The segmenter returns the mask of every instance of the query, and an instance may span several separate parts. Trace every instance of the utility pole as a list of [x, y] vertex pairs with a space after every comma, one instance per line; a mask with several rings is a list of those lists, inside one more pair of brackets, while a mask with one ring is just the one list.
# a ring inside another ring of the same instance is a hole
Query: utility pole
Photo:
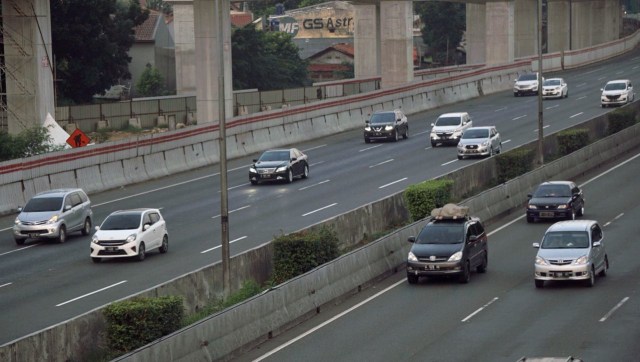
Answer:
[[542, 40], [542, 0], [538, 0], [538, 140], [537, 144], [538, 162], [540, 166], [544, 164], [544, 149], [543, 120], [542, 89], [543, 91], [543, 75]]

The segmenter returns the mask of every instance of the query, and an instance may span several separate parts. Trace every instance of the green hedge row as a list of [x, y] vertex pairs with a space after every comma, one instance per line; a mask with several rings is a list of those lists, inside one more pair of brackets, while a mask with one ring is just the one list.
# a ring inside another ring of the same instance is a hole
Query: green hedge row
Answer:
[[496, 161], [498, 178], [498, 182], [502, 183], [531, 171], [533, 168], [533, 164], [536, 154], [533, 149], [519, 148], [503, 153], [501, 153], [496, 156]]
[[636, 112], [633, 108], [629, 107], [624, 107], [615, 110], [609, 114], [608, 119], [608, 134], [610, 135], [618, 132], [622, 130], [635, 124], [636, 122]]
[[557, 133], [558, 150], [560, 157], [567, 155], [584, 147], [589, 144], [589, 129], [570, 129], [568, 130], [561, 131]]
[[439, 180], [428, 180], [417, 184], [411, 185], [404, 190], [403, 197], [406, 205], [413, 221], [420, 220], [430, 215], [432, 209], [443, 206], [450, 201], [452, 189], [454, 184], [453, 180], [447, 179], [441, 179]]

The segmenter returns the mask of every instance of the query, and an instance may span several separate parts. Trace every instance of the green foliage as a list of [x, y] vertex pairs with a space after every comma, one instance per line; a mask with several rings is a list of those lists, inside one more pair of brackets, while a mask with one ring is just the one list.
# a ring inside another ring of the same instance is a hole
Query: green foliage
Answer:
[[162, 0], [147, 0], [146, 2], [146, 6], [148, 9], [152, 9], [157, 11], [161, 11], [164, 14], [172, 14], [173, 10], [171, 4], [167, 3]]
[[33, 156], [55, 151], [65, 148], [63, 146], [57, 146], [52, 144], [52, 139], [45, 127], [34, 127], [24, 130], [16, 135], [11, 135], [4, 131], [0, 131], [0, 161], [4, 161]]
[[309, 271], [339, 256], [338, 239], [336, 233], [328, 227], [324, 226], [316, 231], [307, 231], [274, 237], [274, 272], [273, 279], [274, 283], [278, 284]]
[[429, 180], [417, 184], [411, 185], [404, 190], [403, 197], [413, 221], [420, 220], [430, 215], [431, 210], [437, 207], [441, 207], [450, 201], [452, 189], [454, 184], [453, 180], [447, 179]]
[[414, 7], [415, 11], [420, 17], [424, 27], [421, 29], [423, 40], [429, 47], [434, 61], [445, 65], [449, 64], [462, 38], [462, 34], [466, 28], [466, 8], [464, 3], [442, 2], [415, 2]]
[[497, 170], [499, 183], [503, 183], [509, 180], [532, 170], [535, 153], [533, 150], [525, 148], [518, 148], [507, 152], [498, 154], [496, 157]]
[[105, 308], [103, 312], [107, 323], [107, 342], [110, 350], [114, 352], [125, 353], [145, 345], [180, 328], [184, 311], [181, 297], [170, 296], [155, 298], [137, 298], [113, 303]]
[[560, 156], [564, 156], [569, 154], [575, 151], [588, 145], [589, 143], [589, 129], [571, 129], [562, 131], [557, 134], [557, 139], [559, 150]]
[[136, 86], [136, 88], [141, 97], [146, 97], [159, 96], [166, 95], [166, 90], [164, 86], [164, 81], [162, 76], [159, 70], [148, 63], [146, 67], [141, 75], [139, 80]]
[[268, 90], [301, 87], [309, 84], [307, 69], [307, 61], [302, 60], [299, 56], [299, 48], [293, 43], [291, 35], [283, 32], [265, 32], [256, 30], [251, 24], [243, 28], [237, 29], [232, 33], [232, 56], [234, 60], [232, 66], [234, 89], [251, 89]]
[[63, 99], [62, 103], [91, 103], [94, 94], [103, 92], [122, 79], [129, 79], [131, 76], [128, 70], [128, 65], [131, 60], [127, 53], [134, 42], [134, 27], [144, 22], [148, 17], [148, 10], [142, 10], [138, 0], [127, 1], [105, 0], [51, 0], [51, 18], [60, 20], [51, 23], [53, 57], [55, 61], [58, 99]]
[[635, 124], [636, 112], [633, 108], [629, 107], [623, 107], [625, 108], [620, 108], [608, 114], [608, 131], [609, 135], [616, 133], [622, 130]]

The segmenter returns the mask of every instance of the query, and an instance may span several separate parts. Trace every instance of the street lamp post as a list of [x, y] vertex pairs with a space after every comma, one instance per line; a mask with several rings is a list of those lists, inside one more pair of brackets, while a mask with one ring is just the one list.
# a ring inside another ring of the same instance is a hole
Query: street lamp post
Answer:
[[544, 147], [543, 124], [543, 107], [542, 100], [543, 80], [542, 45], [542, 0], [538, 0], [538, 71], [538, 140], [537, 144], [538, 162], [539, 165], [543, 165], [544, 161]]

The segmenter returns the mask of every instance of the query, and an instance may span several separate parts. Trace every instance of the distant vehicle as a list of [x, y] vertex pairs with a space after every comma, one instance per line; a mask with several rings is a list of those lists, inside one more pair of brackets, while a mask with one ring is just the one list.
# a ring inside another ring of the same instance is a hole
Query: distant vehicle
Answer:
[[544, 236], [541, 243], [533, 243], [533, 247], [538, 249], [534, 265], [535, 286], [541, 289], [546, 281], [583, 281], [587, 287], [592, 287], [595, 283], [595, 275], [605, 276], [609, 267], [608, 257], [605, 249], [603, 232], [597, 221], [589, 220], [574, 220], [558, 222], [549, 227]]
[[461, 160], [468, 156], [491, 156], [495, 154], [501, 153], [502, 145], [500, 134], [494, 126], [485, 126], [483, 127], [472, 127], [465, 130], [457, 146], [457, 158]]
[[432, 210], [431, 217], [428, 222], [416, 237], [412, 236], [407, 239], [413, 244], [408, 254], [407, 269], [407, 279], [410, 284], [416, 284], [421, 276], [457, 276], [460, 283], [469, 283], [471, 271], [475, 269], [479, 273], [485, 273], [488, 265], [488, 251], [487, 236], [483, 224], [479, 218], [468, 215], [468, 207], [460, 207], [454, 204], [448, 204], [443, 207]]
[[398, 141], [401, 137], [405, 139], [409, 138], [409, 129], [408, 120], [405, 114], [401, 110], [397, 109], [392, 111], [375, 111], [370, 117], [370, 119], [365, 122], [364, 133], [364, 139], [365, 143], [369, 143], [373, 140], [387, 140]]
[[293, 182], [295, 177], [306, 178], [309, 176], [309, 171], [308, 156], [301, 151], [295, 148], [290, 148], [286, 149], [274, 149], [265, 151], [258, 159], [254, 159], [252, 164], [249, 169], [249, 180], [254, 185], [262, 182], [283, 181], [289, 183]]
[[166, 253], [169, 247], [168, 234], [166, 223], [159, 209], [149, 208], [138, 208], [140, 209], [122, 210], [111, 213], [96, 230], [90, 245], [90, 254], [92, 261], [98, 263], [104, 258], [112, 258], [133, 257], [140, 261], [144, 260], [147, 252], [156, 249], [161, 253]]
[[548, 181], [540, 184], [533, 194], [528, 195], [528, 201], [526, 211], [526, 216], [527, 222], [532, 223], [539, 219], [556, 219], [561, 218], [573, 220], [578, 216], [584, 216], [585, 201], [583, 192], [573, 181]]
[[13, 227], [14, 241], [21, 246], [28, 238], [35, 239], [54, 239], [61, 243], [66, 242], [68, 233], [79, 231], [84, 235], [88, 235], [91, 231], [93, 213], [90, 200], [84, 191], [78, 188], [67, 188], [41, 192], [31, 198], [23, 208], [17, 208], [20, 213], [16, 218]]
[[[538, 73], [537, 72], [533, 73], [528, 73], [520, 75], [514, 82], [513, 92], [515, 97], [522, 95], [533, 94], [538, 94], [539, 88], [538, 77]], [[542, 78], [542, 82], [544, 82], [544, 78]]]
[[435, 147], [439, 144], [450, 144], [457, 145], [461, 137], [462, 133], [473, 125], [472, 119], [467, 112], [457, 112], [453, 113], [446, 113], [439, 116], [434, 123], [431, 124], [432, 128], [430, 134], [431, 147]]
[[564, 98], [568, 97], [568, 86], [566, 82], [565, 82], [563, 78], [551, 78], [545, 80], [543, 84], [543, 91], [542, 95], [544, 99], [555, 98]]
[[601, 90], [601, 104], [602, 108], [614, 105], [623, 105], [632, 102], [635, 98], [632, 84], [630, 80], [625, 79], [623, 80], [615, 80], [607, 82], [605, 86]]

